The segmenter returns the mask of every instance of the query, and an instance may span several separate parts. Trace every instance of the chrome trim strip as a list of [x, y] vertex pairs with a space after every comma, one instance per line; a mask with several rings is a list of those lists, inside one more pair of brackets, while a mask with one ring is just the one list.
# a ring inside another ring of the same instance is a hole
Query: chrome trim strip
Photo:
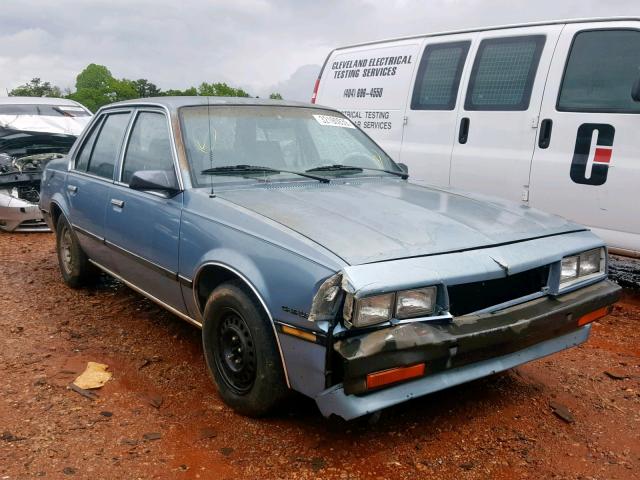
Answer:
[[181, 275], [182, 274], [178, 274], [178, 281], [184, 286], [188, 288], [193, 288], [193, 280], [190, 279]]
[[114, 250], [129, 257], [147, 267], [158, 272], [159, 273], [172, 279], [177, 281], [177, 272], [172, 271], [145, 258], [113, 243], [108, 240], [104, 240], [105, 245]]
[[259, 300], [270, 321], [276, 341], [280, 356], [286, 382], [288, 387], [291, 388], [288, 372], [274, 320], [264, 300], [257, 290], [247, 278], [238, 271], [227, 265], [217, 262], [210, 261], [200, 265], [194, 277], [193, 284], [193, 295], [195, 304], [202, 317], [203, 311], [198, 300], [197, 289], [198, 278], [203, 268], [209, 265], [217, 266], [228, 270], [238, 276], [251, 290]]
[[199, 322], [184, 314], [173, 307], [167, 304], [130, 282], [98, 263], [91, 259], [88, 259], [91, 263], [102, 270], [109, 275], [121, 281], [130, 288], [134, 290], [175, 315], [188, 322], [202, 329], [202, 323]]
[[106, 242], [104, 238], [93, 233], [87, 230], [72, 223], [71, 225], [73, 230], [101, 243], [102, 243]]

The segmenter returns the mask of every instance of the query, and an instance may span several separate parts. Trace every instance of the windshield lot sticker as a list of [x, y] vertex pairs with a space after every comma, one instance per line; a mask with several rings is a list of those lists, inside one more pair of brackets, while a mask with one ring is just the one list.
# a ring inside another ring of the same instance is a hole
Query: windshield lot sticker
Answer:
[[[615, 133], [615, 129], [612, 125], [606, 124], [598, 124], [587, 123], [580, 125], [577, 135], [573, 158], [570, 170], [570, 177], [575, 183], [595, 186], [602, 185], [606, 182], [610, 162], [612, 155], [612, 149]], [[593, 137], [597, 135], [594, 148], [592, 150]], [[587, 172], [589, 161], [592, 158], [590, 172]]]
[[314, 114], [313, 116], [319, 124], [326, 126], [330, 126], [346, 128], [356, 128], [351, 122], [346, 119], [334, 116], [326, 115], [320, 115]]

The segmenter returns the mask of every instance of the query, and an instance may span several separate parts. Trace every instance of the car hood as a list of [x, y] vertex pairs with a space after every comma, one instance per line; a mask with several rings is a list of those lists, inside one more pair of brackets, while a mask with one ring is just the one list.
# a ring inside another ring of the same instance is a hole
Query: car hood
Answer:
[[218, 196], [273, 220], [316, 242], [340, 257], [351, 265], [479, 248], [586, 229], [562, 218], [520, 205], [493, 198], [415, 185], [407, 182], [386, 179], [381, 181], [356, 181], [348, 183], [316, 184], [307, 183], [267, 186], [215, 192]]

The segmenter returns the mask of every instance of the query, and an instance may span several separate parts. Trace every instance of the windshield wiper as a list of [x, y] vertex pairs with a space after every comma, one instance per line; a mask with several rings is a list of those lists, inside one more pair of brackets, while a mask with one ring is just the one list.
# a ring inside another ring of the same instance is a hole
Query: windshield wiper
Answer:
[[312, 179], [317, 180], [323, 183], [328, 183], [331, 181], [327, 178], [302, 172], [272, 168], [264, 166], [240, 164], [239, 165], [223, 166], [209, 168], [201, 171], [201, 174], [218, 175], [225, 175], [256, 173], [289, 173]]
[[405, 172], [401, 172], [383, 169], [355, 166], [344, 165], [338, 164], [332, 165], [327, 165], [316, 167], [306, 170], [306, 172], [341, 171], [357, 171], [361, 172], [364, 170], [377, 171], [386, 173], [398, 176], [404, 179], [408, 179], [408, 174]]

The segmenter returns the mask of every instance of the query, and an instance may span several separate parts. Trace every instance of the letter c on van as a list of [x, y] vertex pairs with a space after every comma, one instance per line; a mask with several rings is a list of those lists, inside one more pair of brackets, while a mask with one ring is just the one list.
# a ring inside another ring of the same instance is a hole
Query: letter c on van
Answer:
[[[612, 149], [615, 132], [615, 128], [612, 125], [606, 124], [584, 123], [578, 128], [576, 142], [570, 172], [571, 179], [576, 183], [596, 186], [602, 185], [606, 182], [608, 170], [612, 155]], [[589, 174], [587, 171], [587, 166], [591, 157], [593, 156], [591, 170]], [[597, 135], [594, 151], [592, 152], [591, 146], [594, 135]]]

